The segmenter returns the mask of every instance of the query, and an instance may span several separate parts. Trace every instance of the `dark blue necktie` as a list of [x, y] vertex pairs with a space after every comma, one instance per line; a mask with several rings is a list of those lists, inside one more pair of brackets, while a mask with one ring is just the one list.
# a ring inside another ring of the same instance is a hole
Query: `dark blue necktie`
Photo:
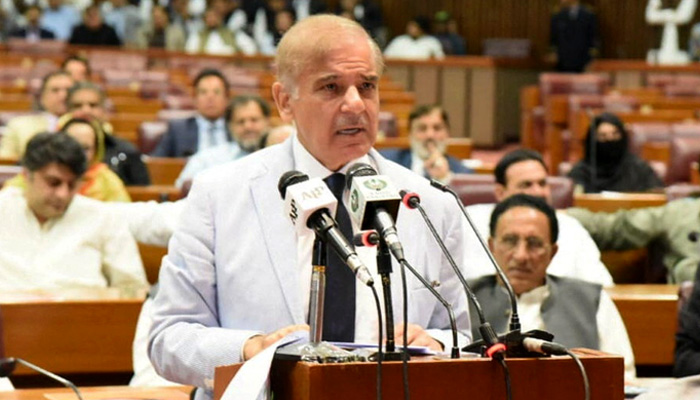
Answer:
[[[353, 342], [355, 330], [355, 278], [352, 272], [336, 254], [331, 248], [327, 248], [327, 259], [326, 282], [322, 340], [327, 341]], [[345, 174], [335, 173], [324, 180], [330, 189], [338, 200], [338, 205], [335, 218], [343, 235], [350, 241], [352, 237], [352, 227], [348, 213], [342, 201], [345, 182]]]

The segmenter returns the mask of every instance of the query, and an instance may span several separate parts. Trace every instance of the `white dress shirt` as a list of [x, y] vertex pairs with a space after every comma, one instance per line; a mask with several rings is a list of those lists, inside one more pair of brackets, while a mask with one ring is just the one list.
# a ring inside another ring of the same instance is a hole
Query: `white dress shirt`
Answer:
[[428, 35], [424, 35], [416, 39], [408, 35], [401, 35], [392, 40], [387, 47], [384, 52], [385, 57], [390, 58], [417, 59], [444, 58], [444, 53], [439, 40], [432, 36]]
[[186, 181], [191, 181], [197, 174], [214, 166], [235, 160], [250, 153], [241, 149], [237, 142], [233, 141], [227, 143], [221, 144], [198, 152], [189, 159], [183, 170], [178, 177], [175, 183], [176, 187], [181, 188]]
[[195, 118], [198, 130], [198, 143], [197, 152], [198, 152], [224, 144], [228, 142], [226, 131], [225, 121], [223, 117], [219, 118], [213, 122], [198, 114]]
[[[607, 293], [603, 289], [600, 296], [600, 301], [596, 317], [596, 321], [598, 329], [599, 351], [624, 356], [625, 379], [630, 380], [636, 377], [634, 357], [629, 337], [622, 319], [614, 303]], [[547, 330], [540, 311], [543, 303], [550, 294], [548, 285], [544, 285], [522, 294], [517, 298], [518, 310], [523, 333], [535, 329]]]
[[[559, 227], [558, 251], [552, 260], [547, 270], [549, 274], [564, 277], [575, 278], [609, 287], [613, 285], [612, 277], [607, 269], [600, 259], [600, 252], [589, 234], [577, 220], [572, 217], [562, 213], [557, 213], [557, 219]], [[466, 252], [462, 269], [467, 279], [473, 279], [481, 276], [494, 274], [494, 269], [491, 263], [473, 232], [469, 231], [465, 240]], [[489, 238], [489, 223], [495, 204], [478, 204], [465, 207], [484, 241]]]
[[[203, 51], [204, 54], [219, 55], [230, 55], [235, 53], [235, 49], [224, 42], [218, 32], [215, 31], [210, 33]], [[241, 30], [234, 33], [237, 48], [242, 54], [249, 55], [253, 55], [257, 53], [257, 46], [254, 40]], [[189, 53], [200, 53], [200, 38], [199, 31], [191, 31], [188, 35], [185, 47], [185, 51]]]
[[0, 274], [0, 290], [22, 290], [37, 289], [115, 287], [139, 289], [147, 285], [145, 274], [136, 244], [125, 224], [103, 209], [100, 202], [76, 195], [63, 215], [40, 224], [28, 205], [22, 191], [17, 188], [6, 188], [0, 192]]

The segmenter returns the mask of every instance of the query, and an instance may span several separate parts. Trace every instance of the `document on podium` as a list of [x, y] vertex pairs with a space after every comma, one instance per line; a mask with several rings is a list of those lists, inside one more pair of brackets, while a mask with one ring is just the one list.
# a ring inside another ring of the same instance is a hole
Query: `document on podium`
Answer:
[[221, 400], [249, 400], [266, 399], [266, 394], [268, 377], [276, 350], [280, 347], [304, 340], [308, 341], [308, 331], [296, 331], [286, 336], [245, 362], [235, 375], [222, 395]]

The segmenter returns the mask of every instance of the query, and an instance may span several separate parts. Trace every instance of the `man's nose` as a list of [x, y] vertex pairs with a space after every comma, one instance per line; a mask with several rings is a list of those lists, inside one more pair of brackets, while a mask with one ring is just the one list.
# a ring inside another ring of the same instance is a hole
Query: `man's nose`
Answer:
[[343, 106], [340, 111], [347, 112], [357, 114], [362, 112], [366, 109], [362, 98], [358, 90], [355, 86], [351, 86], [345, 93]]

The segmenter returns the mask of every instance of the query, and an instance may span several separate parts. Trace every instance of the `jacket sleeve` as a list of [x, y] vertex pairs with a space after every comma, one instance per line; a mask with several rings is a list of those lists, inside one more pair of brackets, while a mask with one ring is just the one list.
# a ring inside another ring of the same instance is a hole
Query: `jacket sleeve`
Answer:
[[653, 240], [664, 234], [664, 220], [668, 206], [642, 208], [630, 210], [620, 210], [614, 213], [594, 212], [584, 209], [577, 208], [569, 209], [567, 213], [577, 219], [585, 227], [601, 250], [624, 250], [645, 247]]

